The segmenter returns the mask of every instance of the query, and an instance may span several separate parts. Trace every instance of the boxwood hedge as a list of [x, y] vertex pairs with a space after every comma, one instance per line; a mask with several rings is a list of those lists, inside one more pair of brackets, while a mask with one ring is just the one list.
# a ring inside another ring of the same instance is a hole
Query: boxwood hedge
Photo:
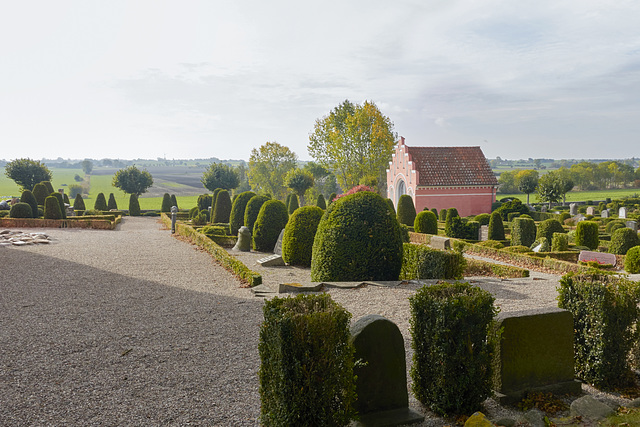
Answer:
[[287, 209], [284, 203], [278, 200], [268, 200], [262, 205], [255, 223], [252, 235], [253, 248], [258, 251], [269, 252], [273, 251], [280, 233], [286, 226], [288, 219]]
[[231, 235], [236, 236], [240, 227], [244, 225], [244, 219], [246, 207], [250, 199], [256, 195], [253, 191], [245, 191], [237, 196], [233, 202], [232, 206], [229, 220], [230, 228]]
[[297, 265], [307, 267], [311, 266], [311, 261], [313, 244], [319, 222], [324, 212], [322, 209], [316, 206], [305, 206], [297, 209], [291, 216], [285, 227], [282, 244], [282, 256], [285, 263], [292, 265]]

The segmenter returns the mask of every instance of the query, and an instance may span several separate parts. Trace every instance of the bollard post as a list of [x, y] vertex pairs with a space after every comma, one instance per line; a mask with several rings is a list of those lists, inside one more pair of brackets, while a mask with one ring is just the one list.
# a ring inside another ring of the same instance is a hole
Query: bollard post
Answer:
[[172, 206], [171, 209], [171, 234], [174, 234], [175, 232], [175, 227], [177, 216], [178, 209], [177, 206]]

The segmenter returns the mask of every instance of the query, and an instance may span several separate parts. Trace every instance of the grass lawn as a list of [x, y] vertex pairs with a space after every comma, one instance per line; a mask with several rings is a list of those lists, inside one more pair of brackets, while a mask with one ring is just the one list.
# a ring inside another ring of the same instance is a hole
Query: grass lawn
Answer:
[[[607, 198], [616, 199], [620, 199], [624, 197], [638, 195], [640, 194], [640, 189], [636, 188], [629, 189], [616, 189], [606, 190], [584, 191], [572, 191], [566, 194], [566, 202], [574, 202], [591, 200], [596, 201], [604, 200]], [[527, 198], [526, 194], [502, 194], [498, 193], [497, 198], [499, 200], [506, 197], [512, 197], [520, 199], [524, 204]], [[530, 203], [540, 203], [540, 201], [536, 194], [532, 193], [530, 196]]]

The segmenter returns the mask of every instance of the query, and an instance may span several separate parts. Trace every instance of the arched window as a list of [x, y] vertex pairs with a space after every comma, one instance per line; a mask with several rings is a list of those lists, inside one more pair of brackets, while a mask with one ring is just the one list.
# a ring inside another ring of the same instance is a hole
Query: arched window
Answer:
[[404, 180], [400, 179], [399, 179], [397, 184], [396, 187], [397, 187], [396, 194], [395, 202], [396, 208], [397, 209], [399, 199], [402, 195], [406, 194], [406, 188]]

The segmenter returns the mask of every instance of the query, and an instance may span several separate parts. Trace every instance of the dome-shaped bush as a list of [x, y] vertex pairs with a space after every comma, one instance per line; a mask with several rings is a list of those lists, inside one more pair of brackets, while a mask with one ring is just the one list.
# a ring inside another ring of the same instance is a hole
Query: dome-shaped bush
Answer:
[[58, 201], [61, 212], [61, 216], [63, 220], [67, 218], [66, 214], [66, 210], [62, 194], [58, 192], [53, 192], [55, 193], [50, 194], [55, 197]]
[[36, 199], [32, 192], [28, 190], [24, 190], [21, 195], [20, 202], [29, 204], [31, 208], [32, 216], [32, 218], [37, 218], [38, 216], [38, 204]]
[[212, 196], [208, 194], [203, 194], [198, 197], [197, 202], [198, 212], [204, 210], [208, 210], [208, 208], [212, 206]]
[[86, 209], [82, 196], [79, 192], [74, 199], [74, 203], [73, 205], [74, 211], [85, 211]]
[[389, 209], [382, 197], [373, 192], [360, 192], [340, 199], [330, 205], [320, 222], [314, 243], [311, 270], [311, 281], [321, 281], [397, 280], [402, 266], [403, 249], [398, 222]]
[[505, 233], [502, 218], [499, 212], [494, 211], [491, 215], [490, 220], [488, 227], [488, 240], [505, 240]]
[[565, 224], [564, 223], [567, 219], [571, 218], [571, 216], [568, 212], [564, 212], [560, 214], [559, 213], [558, 220], [561, 224]]
[[324, 212], [322, 209], [316, 206], [306, 206], [297, 209], [290, 217], [285, 227], [282, 244], [282, 255], [283, 259], [287, 264], [308, 267], [311, 265], [311, 261], [313, 244], [319, 222]]
[[70, 201], [67, 194], [65, 193], [61, 194], [63, 195], [63, 202], [66, 204], [70, 205]]
[[62, 212], [57, 197], [51, 195], [45, 199], [44, 210], [44, 219], [62, 219]]
[[445, 235], [449, 237], [458, 238], [464, 238], [464, 224], [462, 220], [459, 216], [458, 212], [456, 208], [451, 208], [447, 210], [447, 215], [445, 221]]
[[289, 200], [289, 202], [287, 206], [289, 215], [290, 214], [292, 214], [295, 210], [299, 208], [299, 201], [297, 195], [293, 194], [292, 194]]
[[567, 251], [569, 247], [568, 248], [569, 239], [568, 234], [564, 233], [554, 233], [552, 238], [552, 242], [551, 249], [554, 252], [558, 252]]
[[36, 199], [38, 205], [40, 205], [44, 206], [44, 202], [45, 200], [51, 193], [43, 183], [39, 183], [35, 185], [32, 193]]
[[599, 237], [598, 232], [599, 230], [598, 223], [590, 221], [579, 221], [576, 228], [575, 240], [576, 246], [583, 246], [593, 250], [597, 249], [599, 242]]
[[331, 193], [329, 197], [329, 205], [336, 199], [337, 195], [335, 192], [333, 193]]
[[326, 209], [326, 202], [323, 195], [321, 194], [319, 194], [316, 201], [316, 206], [324, 210]]
[[213, 210], [213, 216], [212, 223], [229, 223], [230, 215], [232, 206], [231, 203], [231, 199], [228, 190], [220, 190], [217, 194], [215, 201], [215, 206]]
[[106, 199], [103, 193], [99, 193], [96, 198], [96, 199], [94, 203], [94, 209], [96, 210], [103, 211], [107, 211], [108, 209]]
[[483, 214], [476, 215], [474, 218], [474, 220], [480, 223], [480, 225], [488, 225], [490, 221], [490, 214], [486, 213], [481, 213]]
[[254, 249], [258, 251], [267, 252], [271, 252], [274, 248], [280, 233], [286, 226], [288, 219], [287, 209], [283, 202], [276, 200], [268, 200], [262, 206], [255, 222], [252, 239]]
[[433, 212], [437, 219], [439, 217], [438, 214], [438, 210], [435, 208], [431, 208], [430, 211]]
[[430, 211], [423, 211], [418, 213], [415, 219], [414, 224], [414, 231], [418, 233], [433, 234], [437, 234], [438, 230], [438, 226], [437, 219], [434, 213]]
[[129, 215], [132, 216], [139, 216], [141, 215], [141, 211], [137, 195], [136, 194], [132, 194], [130, 195], [129, 204]]
[[400, 224], [404, 224], [408, 226], [413, 226], [415, 220], [416, 214], [416, 210], [411, 196], [405, 194], [401, 195], [398, 201], [397, 214], [397, 219]]
[[176, 206], [177, 209], [179, 207], [177, 202], [177, 198], [176, 198], [175, 194], [171, 194], [170, 199], [171, 197], [171, 207]]
[[229, 222], [230, 226], [230, 231], [232, 236], [236, 236], [240, 227], [244, 225], [244, 219], [246, 207], [250, 199], [257, 195], [251, 191], [246, 191], [236, 196], [232, 204]]
[[640, 273], [640, 246], [635, 246], [627, 251], [625, 258], [624, 265], [624, 270], [631, 274], [636, 274]]
[[14, 204], [11, 208], [9, 214], [9, 218], [31, 218], [33, 217], [32, 213], [32, 209], [30, 204], [24, 202], [20, 202]]
[[249, 200], [245, 209], [244, 224], [253, 234], [254, 225], [259, 213], [262, 206], [266, 201], [270, 200], [270, 197], [263, 195], [256, 195]]
[[171, 201], [170, 194], [168, 193], [164, 193], [161, 205], [161, 212], [167, 213], [171, 212]]
[[553, 233], [565, 233], [564, 229], [559, 221], [555, 219], [548, 219], [541, 222], [538, 226], [536, 237], [537, 240], [541, 237], [545, 237], [551, 242], [553, 238]]
[[448, 209], [444, 208], [446, 209], [441, 209], [438, 215], [440, 221], [445, 221], [447, 216], [448, 210]]
[[609, 252], [613, 254], [625, 255], [629, 249], [640, 244], [637, 233], [631, 229], [626, 227], [615, 230], [612, 235], [611, 240], [609, 247]]
[[118, 208], [114, 193], [110, 193], [109, 198], [107, 204], [107, 210], [117, 210]]
[[626, 227], [626, 225], [625, 221], [617, 219], [616, 219], [607, 223], [605, 227], [605, 232], [612, 234], [617, 230]]

